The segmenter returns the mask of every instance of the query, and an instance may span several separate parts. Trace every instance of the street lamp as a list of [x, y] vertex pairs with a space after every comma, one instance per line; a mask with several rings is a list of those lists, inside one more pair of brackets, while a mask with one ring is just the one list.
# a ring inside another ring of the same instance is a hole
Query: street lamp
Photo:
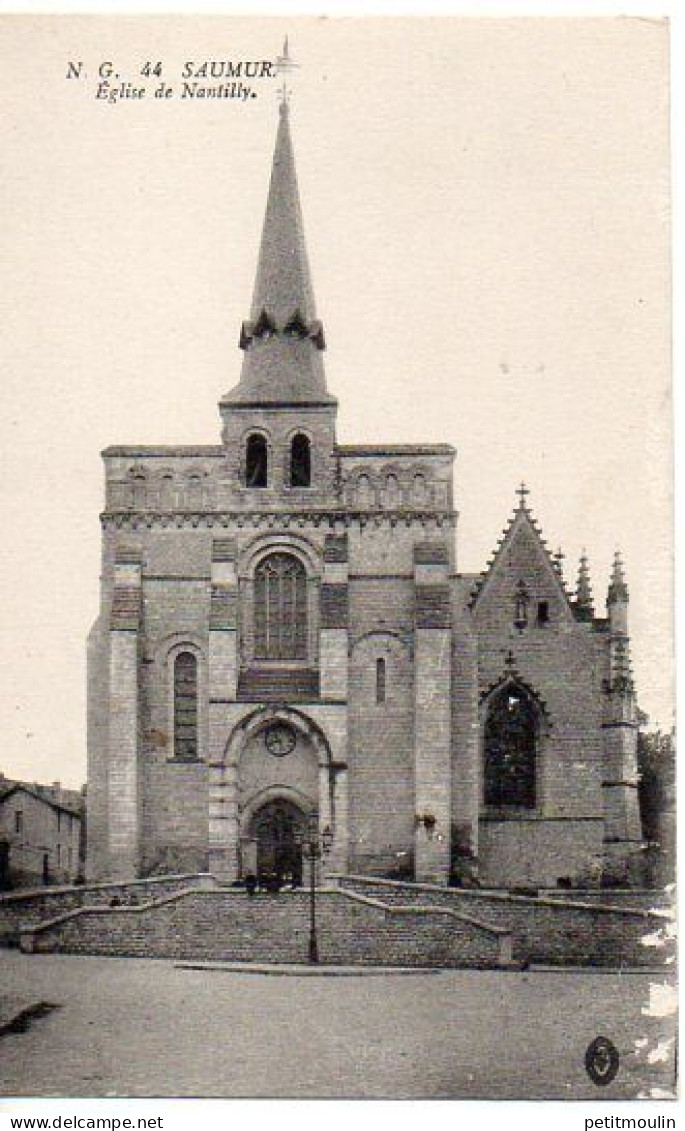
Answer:
[[316, 922], [316, 862], [324, 856], [328, 855], [331, 849], [333, 841], [333, 833], [328, 825], [320, 832], [318, 826], [318, 818], [312, 818], [306, 830], [302, 830], [296, 839], [305, 851], [305, 858], [309, 860], [310, 866], [310, 927], [308, 959], [310, 963], [315, 964], [319, 962]]

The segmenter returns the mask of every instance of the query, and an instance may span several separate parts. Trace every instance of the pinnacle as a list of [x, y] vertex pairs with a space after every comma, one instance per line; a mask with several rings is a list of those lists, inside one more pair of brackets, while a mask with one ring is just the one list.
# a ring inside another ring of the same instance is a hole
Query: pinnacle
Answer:
[[588, 560], [585, 548], [583, 548], [579, 564], [575, 603], [576, 613], [580, 619], [589, 620], [594, 617], [594, 607], [591, 580]]
[[629, 594], [625, 577], [624, 566], [621, 555], [620, 550], [615, 551], [612, 569], [611, 578], [608, 590], [607, 603], [610, 604], [620, 601], [628, 601]]

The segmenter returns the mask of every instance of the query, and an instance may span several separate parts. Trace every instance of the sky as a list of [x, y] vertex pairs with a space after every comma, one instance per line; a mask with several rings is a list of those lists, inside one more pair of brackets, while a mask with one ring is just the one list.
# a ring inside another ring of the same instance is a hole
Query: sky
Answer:
[[[0, 548], [3, 771], [8, 776], [78, 785], [85, 779], [85, 639], [98, 607], [102, 449], [112, 443], [218, 443], [218, 399], [240, 376], [239, 328], [249, 309], [277, 120], [276, 82], [262, 81], [248, 101], [180, 99], [184, 61], [276, 59], [286, 33], [299, 68], [289, 79], [293, 138], [317, 308], [326, 330], [328, 385], [339, 400], [339, 442], [450, 442], [456, 447], [457, 563], [463, 573], [482, 570], [516, 503], [515, 487], [525, 478], [529, 503], [552, 549], [563, 547], [567, 582], [574, 587], [580, 551], [587, 548], [598, 615], [603, 613], [613, 552], [621, 547], [630, 588], [634, 668], [640, 705], [656, 726], [671, 727], [673, 714], [672, 497], [667, 32], [663, 21], [644, 19], [240, 19], [228, 17], [0, 17], [3, 249], [0, 261], [4, 374], [0, 488], [4, 533]], [[176, 91], [171, 99], [98, 100], [97, 66], [106, 61], [137, 87], [144, 62], [162, 62], [162, 78]], [[66, 79], [69, 62], [83, 63], [81, 80]]]

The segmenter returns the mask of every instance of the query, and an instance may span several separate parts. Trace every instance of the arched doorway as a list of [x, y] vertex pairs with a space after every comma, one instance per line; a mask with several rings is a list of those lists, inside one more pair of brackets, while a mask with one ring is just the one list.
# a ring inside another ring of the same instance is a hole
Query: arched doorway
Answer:
[[250, 825], [250, 834], [256, 844], [257, 875], [260, 881], [268, 885], [290, 881], [302, 884], [302, 848], [300, 839], [307, 826], [307, 815], [295, 804], [284, 797], [266, 802], [253, 816]]

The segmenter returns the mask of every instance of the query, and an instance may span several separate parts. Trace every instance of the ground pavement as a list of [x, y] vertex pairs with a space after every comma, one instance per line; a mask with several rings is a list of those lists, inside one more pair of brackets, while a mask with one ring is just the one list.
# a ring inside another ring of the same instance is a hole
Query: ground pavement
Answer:
[[[179, 967], [170, 961], [24, 954], [0, 950], [0, 993], [52, 1003], [60, 1008], [36, 1016], [23, 1031], [0, 1035], [0, 1094], [7, 1096], [107, 1096], [568, 1098], [613, 1099], [673, 1094], [673, 1042], [666, 1041], [674, 1023], [649, 1014], [661, 1008], [663, 975], [581, 971], [441, 971], [418, 973], [348, 972], [348, 976], [302, 976]], [[611, 1084], [600, 1089], [587, 1077], [584, 1052], [596, 1035], [608, 1036], [620, 1051], [620, 1070]]]

